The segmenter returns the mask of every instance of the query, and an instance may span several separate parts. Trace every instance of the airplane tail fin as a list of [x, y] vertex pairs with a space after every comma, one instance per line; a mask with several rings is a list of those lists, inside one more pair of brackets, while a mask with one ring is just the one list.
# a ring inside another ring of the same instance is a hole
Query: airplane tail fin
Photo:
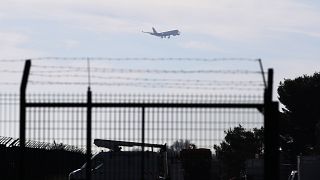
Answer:
[[154, 27], [152, 27], [153, 33], [157, 34], [157, 32]]

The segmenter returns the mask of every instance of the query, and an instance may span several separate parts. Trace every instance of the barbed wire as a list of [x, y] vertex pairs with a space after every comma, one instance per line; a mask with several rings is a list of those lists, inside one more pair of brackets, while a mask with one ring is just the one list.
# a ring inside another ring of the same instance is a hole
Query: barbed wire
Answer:
[[[91, 67], [90, 70], [96, 75], [91, 75], [90, 78], [95, 81], [91, 85], [100, 86], [117, 86], [153, 88], [187, 89], [206, 90], [237, 90], [241, 91], [262, 90], [263, 85], [263, 81], [245, 81], [241, 80], [237, 81], [233, 79], [229, 81], [221, 80], [213, 80], [199, 79], [199, 76], [192, 76], [196, 79], [190, 79], [190, 77], [176, 78], [155, 78], [159, 74], [173, 74], [177, 75], [188, 74], [220, 74], [241, 75], [266, 73], [258, 70], [240, 69], [191, 69], [169, 69], [172, 68], [155, 69], [139, 68], [141, 69], [125, 68], [110, 68], [101, 66], [99, 67]], [[87, 78], [88, 68], [83, 65], [73, 66], [38, 65], [42, 63], [34, 63], [32, 67], [30, 74], [32, 77], [29, 83], [33, 85], [88, 85], [88, 82], [79, 81], [80, 78]], [[121, 58], [99, 57], [38, 57], [31, 60], [41, 61], [46, 60], [81, 60], [114, 61], [182, 61], [201, 61], [205, 62], [226, 61], [260, 61], [259, 59], [247, 58]], [[0, 73], [5, 73], [22, 74], [22, 70], [0, 69]], [[153, 79], [148, 76], [140, 77], [124, 77], [120, 75], [131, 74], [152, 74]], [[20, 62], [25, 61], [25, 59], [0, 59], [0, 62]], [[19, 83], [11, 82], [0, 82], [3, 85], [19, 85]], [[65, 78], [61, 81], [52, 81], [48, 78], [54, 78], [54, 80]], [[42, 81], [37, 81], [37, 77], [41, 77]], [[75, 81], [71, 82], [70, 77], [73, 77]], [[98, 81], [108, 80], [108, 82], [96, 82]], [[65, 80], [70, 80], [69, 82]]]
[[[130, 69], [104, 68], [92, 67], [91, 70], [95, 72], [112, 73], [158, 73], [156, 74], [162, 73], [166, 74], [170, 73], [175, 74], [181, 73], [182, 74], [189, 74], [200, 73], [198, 74], [205, 73], [212, 73], [233, 74], [261, 74], [261, 72], [259, 71], [245, 70], [240, 69], [228, 70], [200, 70], [177, 70], [157, 69]], [[87, 72], [87, 68], [82, 67], [66, 66], [48, 66], [34, 65], [35, 68], [48, 69], [64, 69], [67, 71], [74, 70], [72, 71], [83, 72]], [[63, 70], [55, 71], [51, 71], [49, 70], [44, 72], [60, 72]]]
[[20, 70], [10, 70], [4, 69], [0, 69], [0, 73], [14, 73], [18, 74], [16, 73], [22, 74], [22, 71]]
[[[169, 84], [164, 84], [144, 83], [117, 83], [97, 82], [92, 82], [91, 85], [100, 86], [113, 86], [117, 87], [126, 86], [133, 87], [154, 88], [159, 88], [180, 89], [184, 89], [205, 90], [236, 90], [249, 91], [253, 91], [262, 90], [262, 86], [261, 88], [252, 88], [236, 86], [234, 87], [212, 87], [194, 86], [186, 84], [177, 84], [179, 83], [173, 84], [175, 83]], [[28, 83], [35, 85], [83, 85], [87, 85], [87, 82], [68, 82], [48, 81], [46, 82], [42, 81], [31, 81]]]
[[20, 85], [20, 83], [16, 82], [0, 82], [0, 85]]
[[[241, 86], [245, 86], [242, 84], [234, 84], [230, 83], [222, 84], [224, 83], [219, 84], [209, 83], [204, 83], [198, 82], [194, 83], [186, 82], [159, 82], [155, 83], [148, 81], [150, 82], [94, 82], [94, 84], [99, 85], [107, 85], [120, 84], [137, 85], [135, 84], [142, 85], [140, 84], [146, 85], [165, 86], [199, 86], [206, 87], [219, 86], [228, 86], [228, 87], [232, 86], [236, 87], [236, 86], [240, 87]], [[72, 83], [81, 84], [87, 84], [87, 82], [83, 81], [73, 82], [75, 81], [31, 81], [34, 82], [40, 82], [44, 83], [48, 82], [57, 83], [64, 83], [68, 84]], [[261, 84], [260, 87], [262, 86]]]
[[[221, 84], [225, 84], [240, 85], [238, 84], [244, 85], [248, 85], [263, 86], [263, 83], [260, 81], [231, 81], [211, 80], [191, 79], [178, 79], [158, 78], [137, 78], [133, 77], [113, 76], [100, 76], [92, 75], [91, 77], [92, 79], [111, 80], [116, 80], [135, 81], [155, 82], [172, 82], [199, 83], [205, 83], [218, 85]], [[60, 74], [54, 75], [50, 74], [32, 73], [30, 73], [31, 76], [40, 77], [45, 77], [64, 78], [68, 77], [83, 78], [87, 78], [87, 75], [71, 74]]]
[[28, 59], [39, 61], [48, 60], [64, 60], [62, 61], [69, 60], [82, 60], [86, 61], [88, 59], [95, 61], [192, 61], [201, 62], [199, 61], [207, 62], [226, 61], [259, 61], [259, 58], [154, 58], [140, 57], [142, 58], [136, 57], [131, 58], [129, 57], [120, 58], [110, 57], [33, 57], [35, 58], [15, 59], [0, 59], [0, 62], [22, 62]]
[[[29, 148], [33, 148], [51, 150], [61, 150], [73, 152], [83, 153], [83, 154], [85, 153], [85, 149], [77, 147], [78, 146], [69, 145], [61, 143], [57, 143], [54, 141], [53, 143], [36, 141], [32, 140], [27, 140], [25, 143], [25, 147]], [[20, 146], [20, 142], [19, 138], [15, 138], [9, 137], [0, 136], [0, 145], [4, 145], [6, 147], [18, 147]]]
[[0, 62], [5, 63], [10, 63], [23, 62], [27, 60], [28, 59], [0, 59]]

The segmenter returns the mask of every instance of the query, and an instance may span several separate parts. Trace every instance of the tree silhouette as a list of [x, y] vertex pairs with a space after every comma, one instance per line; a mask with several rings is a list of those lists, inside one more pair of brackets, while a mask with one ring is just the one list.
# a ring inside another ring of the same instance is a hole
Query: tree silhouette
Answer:
[[312, 76], [305, 75], [294, 79], [285, 79], [284, 82], [281, 82], [278, 91], [279, 97], [279, 101], [284, 105], [283, 112], [281, 115], [280, 128], [281, 140], [281, 148], [286, 152], [292, 152], [294, 156], [301, 153], [306, 154], [312, 151], [319, 150], [320, 140], [320, 73], [316, 73]]
[[240, 173], [244, 171], [245, 165], [246, 160], [255, 158], [257, 155], [260, 156], [263, 154], [263, 128], [259, 129], [253, 129], [253, 131], [246, 130], [240, 125], [232, 129], [225, 131], [226, 135], [224, 141], [219, 144], [221, 145], [215, 145], [214, 148], [216, 152], [216, 156], [220, 163], [222, 171], [221, 174], [223, 179], [228, 179], [236, 177], [240, 177]]
[[196, 147], [196, 145], [192, 143], [190, 142], [192, 141], [185, 139], [187, 140], [180, 139], [178, 140], [176, 140], [169, 148], [169, 150], [174, 152], [179, 153], [181, 150], [186, 149], [195, 149]]

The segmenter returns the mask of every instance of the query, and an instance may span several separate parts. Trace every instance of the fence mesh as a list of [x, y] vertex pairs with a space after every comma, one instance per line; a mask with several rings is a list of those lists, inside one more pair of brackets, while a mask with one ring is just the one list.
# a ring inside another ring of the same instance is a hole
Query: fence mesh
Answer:
[[[228, 179], [236, 177], [252, 176], [263, 179], [261, 153], [246, 155], [239, 153], [233, 159], [241, 163], [238, 168], [228, 169], [226, 163], [222, 162], [217, 151], [226, 141], [226, 133], [238, 128], [253, 132], [255, 128], [260, 129], [264, 125], [263, 104], [263, 93], [266, 83], [263, 76], [265, 72], [260, 68], [261, 60], [238, 58], [220, 58], [214, 59], [200, 58], [72, 58], [47, 57], [33, 59], [28, 83], [26, 115], [26, 133], [25, 176], [29, 179], [61, 179], [80, 180], [86, 177], [85, 153], [87, 146], [87, 95], [80, 93], [90, 85], [94, 89], [92, 101], [101, 105], [92, 107], [92, 137], [91, 141], [93, 157], [91, 163], [92, 179], [146, 179], [164, 179], [169, 177], [173, 180], [206, 179]], [[0, 169], [4, 179], [18, 179], [19, 155], [19, 94], [3, 92], [16, 92], [19, 86], [24, 60], [0, 60], [0, 74], [9, 78], [1, 79], [0, 108], [0, 155], [3, 160]], [[74, 107], [64, 107], [50, 106], [55, 103], [65, 103], [74, 104]], [[27, 106], [29, 104], [45, 103], [49, 106]], [[249, 159], [254, 165], [248, 166]], [[113, 107], [109, 104], [122, 105]]]
[[[261, 128], [263, 124], [263, 115], [259, 108], [227, 108], [219, 107], [213, 108], [193, 107], [192, 104], [201, 104], [224, 103], [229, 104], [233, 102], [244, 103], [261, 103], [261, 96], [237, 96], [187, 95], [182, 94], [178, 95], [170, 94], [165, 95], [155, 94], [95, 94], [93, 98], [93, 103], [101, 103], [105, 102], [123, 104], [139, 103], [144, 104], [168, 104], [172, 103], [183, 104], [191, 104], [191, 107], [152, 107], [144, 108], [144, 127], [142, 127], [142, 107], [93, 107], [92, 112], [92, 145], [95, 139], [142, 143], [166, 145], [169, 153], [168, 164], [168, 175], [177, 179], [186, 179], [181, 156], [172, 155], [172, 151], [178, 153], [185, 148], [209, 149], [214, 158], [216, 154], [214, 146], [219, 145], [225, 138], [225, 132], [239, 126], [251, 131], [255, 128]], [[28, 162], [31, 167], [44, 172], [36, 177], [37, 172], [27, 168], [30, 177], [42, 179], [47, 176], [59, 179], [67, 179], [69, 174], [84, 164], [84, 153], [86, 149], [87, 111], [85, 107], [72, 108], [54, 107], [28, 107], [26, 121], [26, 147], [32, 149], [28, 157], [34, 157], [35, 164]], [[17, 138], [19, 122], [18, 94], [2, 94], [1, 109], [6, 114], [1, 114], [1, 132], [0, 136], [10, 138]], [[71, 103], [86, 103], [86, 94], [28, 94], [27, 101], [31, 103], [39, 102], [44, 103], [66, 102]], [[55, 161], [51, 159], [53, 166], [63, 162], [65, 166], [59, 166], [58, 171], [50, 173], [44, 168], [54, 168], [50, 166], [44, 166], [47, 162], [41, 160], [42, 155], [44, 159], [48, 154], [35, 155], [38, 150], [53, 152], [50, 156], [55, 157]], [[131, 155], [127, 153], [127, 158], [119, 159], [115, 165], [109, 158], [109, 166], [113, 165], [123, 169], [130, 168], [119, 162], [130, 160]], [[102, 151], [106, 153], [112, 153], [109, 149], [93, 145], [92, 149], [95, 156], [101, 156]], [[212, 164], [212, 173], [218, 177], [222, 172], [221, 167], [214, 163], [218, 159], [213, 159]], [[140, 146], [122, 147], [122, 151], [136, 153], [142, 150]], [[145, 147], [144, 151], [159, 152], [159, 150], [149, 147]], [[129, 173], [136, 173], [135, 176], [140, 177], [140, 169]], [[57, 154], [57, 150], [68, 153], [73, 155]], [[113, 169], [113, 178], [121, 178], [114, 172], [118, 170]], [[138, 166], [142, 165], [136, 160], [132, 160]], [[12, 146], [19, 146], [18, 142]], [[104, 154], [105, 158], [111, 154]], [[92, 166], [98, 166], [94, 162]], [[157, 165], [151, 165], [154, 169]]]

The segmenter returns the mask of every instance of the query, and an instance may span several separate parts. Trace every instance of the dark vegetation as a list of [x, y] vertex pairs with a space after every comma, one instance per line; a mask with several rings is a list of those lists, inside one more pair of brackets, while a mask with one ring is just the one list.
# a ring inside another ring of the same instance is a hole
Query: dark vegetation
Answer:
[[[183, 168], [183, 180], [195, 180], [193, 179], [201, 180], [208, 180], [219, 179], [217, 169], [218, 167], [214, 158], [213, 160], [213, 155], [210, 149], [201, 149], [203, 148], [198, 149], [196, 145], [187, 139], [183, 140], [184, 139], [180, 139], [175, 141], [172, 145], [168, 147], [168, 153], [169, 167], [177, 163], [181, 163], [181, 168]], [[169, 168], [169, 172], [171, 170], [174, 168]]]
[[[59, 179], [63, 180], [68, 178], [68, 174], [72, 171], [78, 168], [85, 163], [85, 154], [77, 150], [73, 151], [71, 149], [67, 150], [63, 147], [68, 147], [68, 146], [61, 144], [51, 146], [50, 148], [35, 148], [27, 147], [25, 153], [25, 158], [26, 164], [25, 171], [26, 179], [39, 180], [48, 180]], [[9, 180], [18, 179], [19, 169], [20, 155], [19, 146], [14, 146], [8, 147], [5, 145], [0, 145], [0, 157], [1, 161], [0, 166], [1, 176], [1, 180]]]
[[225, 131], [226, 136], [224, 141], [219, 144], [221, 145], [215, 145], [214, 148], [216, 152], [216, 156], [219, 162], [221, 169], [221, 179], [229, 179], [237, 177], [238, 179], [241, 175], [245, 173], [245, 162], [250, 159], [261, 158], [263, 154], [263, 134], [264, 128], [257, 129], [253, 129], [253, 131], [247, 130], [240, 125], [239, 126], [229, 130]]
[[283, 83], [282, 81], [278, 89], [279, 100], [283, 105], [280, 124], [280, 141], [282, 150], [285, 156], [289, 158], [295, 159], [295, 156], [300, 154], [307, 155], [319, 154], [320, 150], [320, 73], [315, 73], [314, 75], [310, 76], [305, 75], [294, 79], [285, 79]]
[[191, 141], [186, 139], [187, 140], [180, 139], [178, 140], [177, 140], [169, 147], [168, 148], [168, 153], [178, 154], [184, 149], [195, 149], [197, 148], [195, 144], [191, 143]]
[[320, 73], [315, 73], [311, 76], [304, 75], [293, 79], [284, 79], [284, 81], [280, 83], [278, 90], [279, 100], [283, 106], [282, 111], [280, 114], [280, 148], [281, 146], [280, 161], [281, 168], [280, 177], [287, 178], [291, 171], [297, 168], [297, 155], [320, 155]]

